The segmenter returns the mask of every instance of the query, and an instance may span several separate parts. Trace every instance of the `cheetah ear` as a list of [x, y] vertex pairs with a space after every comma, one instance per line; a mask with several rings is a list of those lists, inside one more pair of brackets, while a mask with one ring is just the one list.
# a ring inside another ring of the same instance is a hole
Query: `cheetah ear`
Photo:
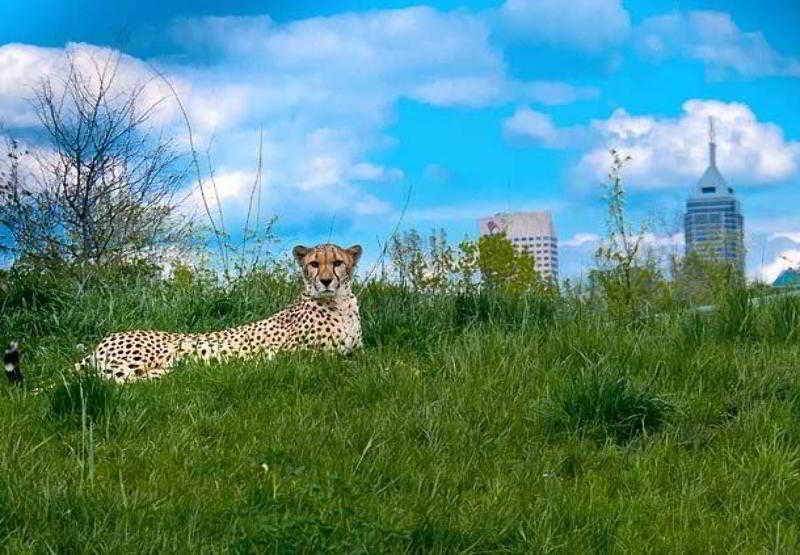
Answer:
[[357, 264], [362, 254], [363, 250], [360, 245], [354, 245], [347, 249], [347, 252], [352, 256], [353, 260], [353, 267]]
[[307, 255], [310, 249], [302, 245], [298, 245], [293, 248], [292, 252], [294, 257], [298, 264], [302, 267], [304, 257]]

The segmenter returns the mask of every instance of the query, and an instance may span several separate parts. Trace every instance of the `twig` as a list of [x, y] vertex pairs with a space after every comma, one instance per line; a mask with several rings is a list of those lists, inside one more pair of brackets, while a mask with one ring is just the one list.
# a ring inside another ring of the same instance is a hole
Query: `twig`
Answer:
[[197, 178], [203, 204], [213, 232], [218, 244], [219, 251], [227, 271], [227, 257], [222, 235], [218, 229], [213, 219], [203, 185], [202, 174], [200, 168], [199, 158], [197, 152], [194, 142], [193, 131], [188, 114], [175, 88], [169, 79], [151, 63], [146, 62], [147, 66], [163, 81], [170, 90], [172, 95], [175, 100], [184, 121], [187, 131], [191, 155]]
[[404, 204], [398, 219], [391, 233], [384, 243], [384, 246], [379, 257], [369, 271], [363, 281], [366, 283], [369, 281], [376, 270], [379, 264], [381, 264], [387, 252], [391, 237], [393, 237], [397, 232], [404, 218], [410, 203], [412, 191], [413, 191], [413, 184], [409, 184]]
[[329, 231], [326, 243], [330, 243], [335, 223], [336, 219], [336, 212], [334, 212], [332, 216], [329, 228]]
[[[262, 175], [263, 132], [263, 127], [259, 129], [259, 143], [257, 161], [257, 169], [253, 184], [251, 188], [248, 206], [247, 216], [245, 222], [242, 238], [241, 253], [241, 264], [244, 265], [244, 260], [246, 245], [249, 240], [248, 231], [252, 214], [254, 197], [258, 190], [258, 202], [260, 206], [260, 190]], [[259, 223], [258, 216], [261, 208], [257, 207], [253, 238], [257, 238], [258, 228]]]

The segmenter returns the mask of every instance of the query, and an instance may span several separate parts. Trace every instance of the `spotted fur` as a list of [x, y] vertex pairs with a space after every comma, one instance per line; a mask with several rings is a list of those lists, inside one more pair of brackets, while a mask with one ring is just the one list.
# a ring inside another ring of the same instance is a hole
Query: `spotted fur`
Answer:
[[345, 249], [329, 243], [310, 248], [298, 246], [293, 249], [293, 254], [302, 271], [304, 282], [304, 292], [294, 304], [266, 319], [224, 330], [194, 334], [139, 330], [115, 333], [102, 340], [91, 354], [75, 366], [77, 370], [95, 369], [100, 375], [122, 382], [159, 377], [168, 372], [179, 360], [190, 359], [211, 362], [235, 358], [246, 359], [260, 356], [273, 357], [277, 352], [303, 349], [332, 350], [347, 354], [362, 346], [361, 327], [357, 301], [351, 290], [352, 275], [363, 250], [358, 245]]

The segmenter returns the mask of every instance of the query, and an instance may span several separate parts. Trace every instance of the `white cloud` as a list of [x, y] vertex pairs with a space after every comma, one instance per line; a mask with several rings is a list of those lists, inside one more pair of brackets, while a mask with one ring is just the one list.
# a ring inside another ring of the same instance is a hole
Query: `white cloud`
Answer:
[[763, 265], [755, 272], [755, 278], [760, 281], [771, 284], [783, 270], [791, 268], [796, 268], [800, 267], [800, 249], [787, 249], [780, 252], [773, 261]]
[[[176, 117], [177, 107], [169, 102], [159, 102], [170, 94], [163, 82], [153, 78], [153, 73], [145, 62], [110, 49], [82, 43], [69, 43], [63, 48], [48, 48], [15, 43], [0, 46], [0, 66], [3, 70], [0, 74], [0, 122], [9, 127], [33, 126], [38, 124], [32, 101], [39, 86], [46, 77], [54, 89], [55, 96], [62, 92], [59, 88], [68, 75], [70, 62], [88, 81], [87, 86], [97, 88], [99, 71], [114, 72], [114, 88], [109, 96], [130, 90], [134, 84], [147, 83], [139, 97], [141, 109], [158, 105], [150, 120], [157, 124], [164, 124]], [[177, 80], [173, 83], [179, 91], [187, 90], [187, 83]]]
[[503, 121], [503, 135], [511, 142], [524, 143], [531, 143], [550, 148], [573, 148], [579, 146], [584, 140], [586, 134], [584, 128], [580, 126], [568, 127], [558, 127], [550, 115], [530, 109], [528, 106], [518, 107], [512, 116]]
[[349, 169], [349, 178], [355, 181], [374, 182], [388, 182], [401, 180], [404, 176], [404, 172], [397, 168], [389, 168], [379, 165], [366, 162], [362, 162], [356, 164]]
[[[323, 207], [334, 212], [341, 202], [350, 203], [355, 211], [372, 214], [389, 209], [377, 197], [363, 190], [367, 183], [403, 180], [402, 169], [385, 167], [370, 161], [371, 154], [394, 143], [383, 132], [393, 122], [396, 103], [403, 98], [439, 106], [477, 107], [502, 104], [514, 99], [551, 106], [596, 98], [598, 89], [553, 81], [519, 81], [510, 77], [503, 53], [492, 41], [494, 20], [486, 12], [442, 11], [423, 6], [394, 10], [378, 10], [278, 23], [267, 16], [194, 18], [177, 21], [168, 32], [182, 52], [177, 56], [155, 62], [177, 89], [191, 119], [196, 146], [202, 151], [213, 138], [212, 160], [220, 168], [219, 179], [228, 181], [223, 205], [240, 210], [247, 188], [233, 185], [251, 174], [255, 165], [259, 132], [263, 132], [264, 186], [270, 190], [268, 210], [333, 189], [337, 191]], [[90, 45], [76, 44], [61, 48], [43, 48], [16, 44], [0, 47], [0, 120], [14, 128], [35, 125], [34, 115], [24, 109], [31, 88], [44, 74], [57, 77], [66, 74], [65, 53], [70, 52], [88, 61], [90, 55], [119, 53]], [[147, 61], [120, 54], [120, 84], [150, 79], [153, 98], [169, 97], [169, 89], [154, 75]], [[168, 99], [160, 119], [186, 144], [186, 134], [175, 103]], [[190, 65], [185, 60], [202, 59], [202, 64]]]
[[173, 30], [173, 35], [181, 44], [238, 64], [270, 78], [261, 82], [260, 89], [269, 84], [289, 93], [268, 95], [268, 102], [293, 102], [346, 104], [352, 100], [351, 95], [377, 100], [369, 106], [380, 110], [396, 98], [403, 97], [440, 106], [484, 106], [518, 97], [543, 104], [559, 104], [596, 98], [598, 91], [592, 87], [578, 87], [558, 81], [519, 82], [509, 78], [503, 54], [491, 41], [491, 20], [483, 15], [462, 11], [440, 12], [425, 5], [403, 9], [348, 13], [277, 24], [267, 17], [209, 17], [181, 20]]
[[641, 242], [643, 246], [657, 249], [666, 248], [682, 247], [685, 243], [684, 236], [682, 232], [671, 234], [662, 235], [649, 232], [647, 232], [641, 235]]
[[442, 182], [447, 182], [451, 180], [454, 174], [446, 167], [440, 164], [434, 163], [430, 163], [425, 166], [423, 173], [427, 178]]
[[37, 83], [28, 81], [32, 72], [38, 77], [42, 75], [55, 73], [55, 67], [60, 50], [19, 44], [7, 44], [0, 47], [0, 65], [3, 69], [0, 76], [0, 122], [9, 126], [32, 125], [36, 123], [36, 117], [22, 92], [32, 93], [32, 87]]
[[[634, 234], [629, 237], [630, 241], [639, 241], [640, 246], [647, 250], [660, 250], [669, 249], [674, 250], [678, 247], [683, 247], [685, 244], [684, 235], [681, 231], [673, 234], [658, 234], [651, 232], [647, 232], [640, 234]], [[620, 251], [623, 247], [621, 239], [618, 243]]]
[[513, 89], [516, 93], [511, 96], [516, 96], [523, 100], [538, 103], [549, 106], [568, 104], [584, 100], [593, 100], [599, 97], [600, 91], [595, 87], [575, 86], [567, 83], [556, 81], [529, 81], [525, 82], [518, 82]]
[[[413, 209], [408, 211], [404, 221], [410, 224], [431, 224], [435, 226], [450, 222], [473, 223], [477, 229], [477, 220], [488, 215], [510, 211], [510, 205], [492, 202], [474, 202], [472, 203], [456, 204], [432, 206], [424, 208]], [[548, 211], [552, 213], [558, 213], [565, 209], [564, 202], [560, 199], [535, 199], [528, 203], [514, 205], [514, 211]]]
[[[389, 144], [380, 135], [380, 124], [387, 121], [383, 101], [375, 102], [372, 92], [367, 93], [364, 106], [358, 104], [354, 94], [351, 104], [328, 111], [313, 102], [323, 103], [325, 97], [336, 97], [336, 83], [328, 83], [329, 91], [314, 91], [314, 79], [279, 76], [273, 83], [261, 73], [221, 59], [218, 65], [202, 68], [180, 65], [167, 66], [165, 71], [187, 109], [193, 127], [195, 142], [204, 160], [205, 145], [215, 136], [211, 153], [217, 168], [216, 180], [220, 201], [235, 219], [246, 208], [257, 154], [258, 126], [264, 131], [263, 183], [275, 194], [261, 196], [268, 209], [289, 205], [298, 197], [297, 190], [310, 192], [329, 187], [338, 188], [335, 197], [317, 207], [314, 211], [334, 211], [351, 205], [353, 213], [370, 215], [391, 209], [373, 195], [360, 191], [354, 182], [397, 181], [403, 177], [402, 171], [369, 163], [364, 158], [373, 145]], [[68, 57], [84, 70], [92, 60], [119, 59], [115, 83], [120, 91], [132, 83], [148, 82], [143, 99], [144, 106], [165, 98], [155, 115], [154, 123], [170, 128], [182, 144], [186, 144], [186, 132], [177, 107], [165, 83], [157, 78], [146, 62], [112, 50], [83, 44], [69, 44], [63, 49], [11, 44], [0, 47], [0, 65], [5, 69], [0, 75], [0, 122], [13, 129], [36, 126], [37, 121], [28, 100], [35, 86], [46, 76], [57, 82], [68, 73]], [[196, 183], [186, 190], [189, 198], [187, 212], [202, 206]], [[306, 114], [298, 115], [298, 108], [306, 103], [313, 105]]]
[[788, 232], [777, 232], [771, 234], [768, 240], [771, 241], [778, 239], [787, 239], [795, 243], [800, 244], [800, 231], [792, 231]]
[[506, 0], [499, 10], [500, 24], [512, 38], [523, 42], [540, 43], [558, 46], [567, 46], [586, 51], [597, 52], [619, 43], [626, 38], [630, 30], [630, 17], [620, 0], [574, 0], [568, 4], [557, 0]]
[[333, 103], [335, 109], [364, 96], [373, 108], [380, 109], [396, 97], [402, 96], [440, 105], [478, 105], [497, 100], [504, 85], [505, 68], [502, 53], [489, 43], [489, 28], [480, 17], [464, 12], [441, 12], [425, 6], [404, 9], [348, 13], [278, 24], [262, 17], [214, 17], [185, 20], [175, 27], [174, 34], [183, 45], [223, 54], [227, 61], [235, 61], [260, 77], [261, 85], [290, 86], [293, 95], [283, 100]]
[[410, 98], [436, 106], [459, 106], [478, 107], [488, 105], [497, 102], [505, 96], [502, 87], [506, 84], [495, 76], [469, 77], [446, 77], [436, 78], [413, 87], [407, 94]]
[[389, 214], [392, 209], [391, 205], [371, 195], [362, 195], [353, 203], [352, 208], [355, 214], [365, 216], [380, 216]]
[[[32, 101], [39, 86], [46, 79], [54, 86], [56, 95], [69, 73], [70, 64], [74, 64], [81, 77], [89, 79], [89, 86], [97, 87], [98, 71], [114, 72], [114, 79], [110, 97], [121, 93], [122, 97], [135, 86], [144, 86], [139, 96], [140, 110], [152, 109], [150, 124], [171, 127], [184, 140], [186, 131], [171, 89], [147, 62], [113, 49], [82, 43], [69, 43], [63, 48], [49, 48], [13, 43], [0, 46], [0, 109], [0, 123], [11, 129], [37, 126], [38, 122]], [[213, 82], [203, 78], [204, 74], [191, 68], [180, 66], [164, 73], [189, 112], [196, 138], [209, 139], [211, 132], [228, 129], [241, 121], [251, 100], [252, 90], [244, 83]]]
[[205, 192], [205, 201], [208, 205], [210, 210], [216, 215], [220, 204], [224, 206], [232, 202], [239, 204], [238, 208], [245, 207], [257, 177], [255, 172], [223, 169], [216, 170], [213, 180], [209, 179], [204, 180], [202, 193], [197, 183], [193, 184], [186, 208], [192, 210], [196, 213], [201, 213], [205, 210], [203, 198]]
[[554, 123], [551, 116], [543, 113], [532, 110], [527, 107], [522, 107], [517, 109], [511, 118], [506, 119], [503, 123], [503, 127], [504, 135], [508, 138], [529, 138], [544, 146], [564, 146], [562, 139], [561, 131]]
[[731, 72], [747, 77], [768, 76], [772, 75], [800, 77], [800, 60], [782, 55], [772, 48], [760, 32], [746, 32], [741, 30], [727, 13], [712, 11], [688, 11], [667, 14], [645, 19], [635, 32], [635, 41], [639, 49], [645, 56], [657, 61], [677, 57], [689, 58], [705, 63], [712, 77], [718, 78]]
[[558, 246], [570, 248], [576, 248], [585, 245], [599, 242], [602, 239], [599, 235], [592, 233], [579, 232], [569, 239], [560, 241]]
[[708, 118], [712, 115], [715, 121], [718, 167], [725, 178], [732, 182], [748, 185], [766, 184], [785, 180], [797, 174], [800, 163], [800, 143], [786, 140], [780, 127], [772, 123], [760, 122], [747, 104], [695, 99], [683, 103], [683, 112], [679, 117], [635, 116], [622, 109], [615, 110], [609, 119], [593, 121], [590, 127], [596, 146], [582, 156], [575, 177], [584, 184], [595, 184], [604, 181], [609, 168], [608, 148], [615, 148], [633, 156], [625, 171], [626, 182], [637, 188], [688, 187], [697, 181], [708, 164]]
[[[395, 102], [404, 98], [439, 106], [477, 107], [504, 103], [516, 97], [548, 106], [595, 98], [598, 90], [554, 81], [519, 81], [509, 78], [503, 54], [491, 41], [491, 25], [485, 16], [464, 11], [442, 12], [425, 6], [403, 9], [341, 14], [279, 24], [266, 17], [219, 17], [184, 20], [173, 28], [175, 39], [189, 51], [200, 50], [212, 62], [205, 68], [192, 70], [189, 81], [206, 90], [224, 81], [227, 90], [236, 94], [244, 116], [230, 117], [241, 127], [250, 127], [218, 145], [232, 158], [222, 160], [228, 167], [252, 163], [252, 151], [242, 155], [242, 144], [255, 145], [253, 125], [262, 121], [268, 141], [266, 166], [273, 169], [271, 183], [278, 192], [288, 184], [305, 195], [336, 187], [342, 199], [351, 193], [354, 209], [370, 214], [387, 211], [387, 206], [361, 189], [364, 182], [393, 182], [404, 178], [401, 168], [385, 168], [368, 160], [370, 153], [392, 144], [383, 131], [393, 120]], [[180, 75], [188, 74], [181, 66], [170, 70]]]

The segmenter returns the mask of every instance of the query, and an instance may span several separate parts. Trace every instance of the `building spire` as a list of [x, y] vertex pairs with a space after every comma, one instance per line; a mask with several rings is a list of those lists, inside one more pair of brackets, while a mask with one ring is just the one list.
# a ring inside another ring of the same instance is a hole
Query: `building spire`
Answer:
[[714, 123], [713, 116], [709, 116], [708, 120], [709, 122], [709, 162], [711, 167], [716, 167], [716, 149], [715, 136]]

